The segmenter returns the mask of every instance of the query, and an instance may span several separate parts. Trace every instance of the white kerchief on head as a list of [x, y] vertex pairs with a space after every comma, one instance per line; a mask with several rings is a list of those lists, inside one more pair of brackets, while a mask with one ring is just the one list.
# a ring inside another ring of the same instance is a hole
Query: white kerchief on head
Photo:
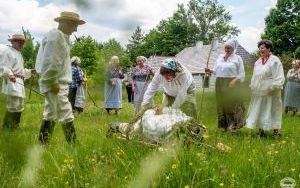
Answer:
[[224, 45], [225, 46], [229, 46], [233, 48], [234, 50], [234, 52], [235, 54], [238, 46], [238, 43], [236, 39], [230, 39], [226, 41]]

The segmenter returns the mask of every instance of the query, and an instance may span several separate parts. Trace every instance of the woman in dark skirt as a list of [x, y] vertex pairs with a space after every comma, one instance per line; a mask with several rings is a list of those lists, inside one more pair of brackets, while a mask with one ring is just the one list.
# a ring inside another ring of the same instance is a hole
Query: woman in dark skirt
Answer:
[[213, 70], [208, 69], [204, 70], [208, 73], [212, 73], [216, 75], [216, 98], [218, 118], [218, 127], [225, 130], [229, 129], [230, 131], [234, 133], [240, 128], [244, 126], [244, 109], [241, 98], [239, 88], [239, 84], [244, 81], [245, 75], [244, 67], [243, 62], [241, 57], [235, 54], [236, 48], [237, 50], [238, 43], [235, 39], [231, 39], [226, 42], [224, 46], [225, 50], [225, 54], [221, 54], [218, 58]]

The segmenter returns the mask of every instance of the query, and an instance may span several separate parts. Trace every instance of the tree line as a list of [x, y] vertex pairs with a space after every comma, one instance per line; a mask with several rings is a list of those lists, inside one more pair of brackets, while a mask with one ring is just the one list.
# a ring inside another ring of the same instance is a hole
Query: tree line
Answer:
[[[160, 21], [156, 27], [151, 30], [146, 34], [142, 31], [141, 27], [137, 26], [130, 38], [128, 44], [124, 47], [115, 39], [111, 39], [103, 43], [99, 43], [90, 36], [82, 36], [77, 38], [72, 44], [71, 56], [75, 55], [80, 57], [82, 62], [81, 67], [86, 70], [87, 74], [92, 75], [97, 69], [97, 67], [107, 64], [111, 56], [115, 55], [119, 56], [122, 67], [133, 66], [137, 56], [142, 55], [149, 57], [153, 55], [166, 56], [173, 56], [185, 48], [190, 47], [195, 45], [197, 41], [201, 41], [205, 44], [210, 44], [214, 37], [222, 42], [228, 38], [239, 35], [240, 31], [237, 27], [230, 24], [231, 16], [224, 6], [216, 0], [190, 0], [186, 7], [182, 4], [178, 4], [177, 8], [171, 17]], [[270, 10], [269, 14], [265, 19], [266, 28], [260, 38], [269, 39], [274, 43], [273, 53], [281, 57], [283, 61], [285, 68], [288, 68], [293, 58], [300, 58], [300, 18], [299, 14], [300, 10], [300, 1], [294, 0], [278, 0], [276, 7]], [[33, 68], [35, 61], [37, 52], [39, 47], [39, 43], [35, 42], [29, 31], [22, 28], [23, 33], [27, 40], [22, 52], [27, 67]]]

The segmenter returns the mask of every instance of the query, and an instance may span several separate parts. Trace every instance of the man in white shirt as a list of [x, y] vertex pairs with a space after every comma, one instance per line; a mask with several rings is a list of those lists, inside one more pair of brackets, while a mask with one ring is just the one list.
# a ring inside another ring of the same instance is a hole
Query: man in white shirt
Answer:
[[2, 93], [6, 94], [6, 108], [7, 110], [3, 122], [3, 128], [15, 129], [15, 128], [19, 127], [20, 120], [22, 111], [24, 110], [24, 101], [25, 95], [24, 80], [30, 78], [31, 74], [36, 71], [29, 69], [24, 69], [24, 63], [22, 55], [20, 51], [23, 47], [26, 41], [24, 36], [20, 34], [15, 34], [8, 40], [11, 42], [11, 46], [7, 46], [2, 48], [3, 52], [1, 53], [0, 72], [0, 77], [3, 77]]
[[77, 31], [77, 26], [85, 23], [85, 21], [81, 20], [79, 14], [72, 12], [62, 12], [60, 17], [53, 19], [59, 23], [58, 29], [54, 29], [48, 32], [43, 39], [37, 56], [36, 67], [37, 72], [40, 76], [39, 83], [40, 90], [45, 96], [45, 105], [42, 124], [41, 125], [39, 136], [39, 140], [41, 144], [47, 144], [53, 131], [56, 119], [62, 124], [62, 126], [67, 142], [73, 144], [76, 138], [75, 129], [73, 122], [74, 118], [71, 105], [68, 99], [69, 85], [72, 81], [72, 77], [70, 55], [70, 44], [69, 37], [73, 32]]
[[151, 100], [155, 93], [158, 89], [161, 83], [164, 93], [164, 98], [163, 102], [165, 106], [169, 106], [176, 109], [180, 109], [187, 115], [197, 119], [196, 104], [195, 93], [196, 89], [195, 87], [194, 80], [191, 73], [183, 66], [176, 61], [172, 59], [168, 59], [162, 62], [160, 69], [155, 73], [153, 78], [144, 95], [142, 106], [144, 107], [150, 104]]

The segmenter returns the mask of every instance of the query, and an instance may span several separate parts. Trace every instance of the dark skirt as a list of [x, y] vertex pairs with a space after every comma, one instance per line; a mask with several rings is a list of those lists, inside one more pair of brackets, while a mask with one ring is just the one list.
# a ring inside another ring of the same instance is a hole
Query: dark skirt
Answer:
[[233, 78], [217, 78], [216, 81], [216, 101], [217, 105], [218, 123], [218, 127], [221, 128], [227, 129], [228, 128], [234, 129], [238, 129], [244, 126], [245, 122], [244, 117], [244, 109], [240, 88], [238, 83], [234, 88], [229, 88], [229, 84], [232, 79], [233, 81]]

